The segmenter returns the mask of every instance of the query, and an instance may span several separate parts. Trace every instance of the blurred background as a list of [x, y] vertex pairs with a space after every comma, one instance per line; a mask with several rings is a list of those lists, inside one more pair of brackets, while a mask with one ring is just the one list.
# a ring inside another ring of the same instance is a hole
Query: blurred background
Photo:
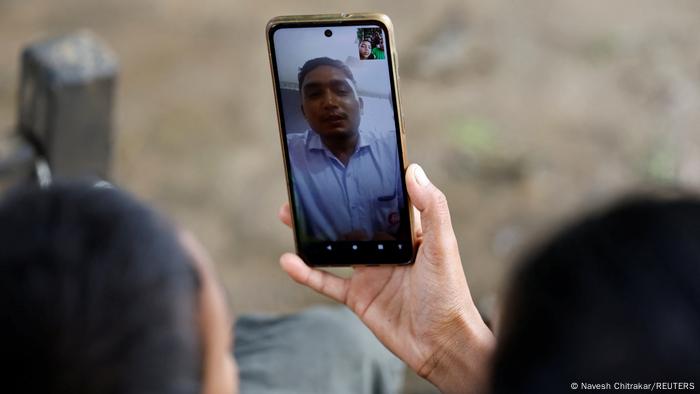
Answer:
[[[28, 43], [87, 27], [115, 51], [120, 65], [116, 98], [113, 180], [191, 229], [212, 252], [236, 312], [291, 312], [327, 300], [289, 281], [278, 267], [278, 256], [292, 249], [292, 234], [275, 217], [286, 196], [272, 86], [264, 33], [267, 20], [276, 15], [352, 11], [375, 11], [389, 14], [395, 25], [409, 160], [422, 164], [430, 178], [448, 197], [463, 262], [474, 297], [487, 313], [507, 279], [509, 270], [528, 247], [580, 211], [594, 207], [626, 191], [678, 184], [697, 189], [700, 181], [700, 4], [697, 0], [527, 1], [500, 0], [364, 1], [345, 2], [329, 0], [247, 2], [232, 0], [172, 1], [0, 0], [0, 138], [15, 129], [20, 50]], [[431, 391], [414, 382], [412, 392]]]

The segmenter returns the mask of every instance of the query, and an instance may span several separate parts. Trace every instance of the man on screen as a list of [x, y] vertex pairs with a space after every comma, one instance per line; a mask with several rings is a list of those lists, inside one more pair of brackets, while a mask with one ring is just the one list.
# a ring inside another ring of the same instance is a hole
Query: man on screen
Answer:
[[400, 208], [403, 204], [403, 194], [395, 131], [368, 131], [359, 129], [364, 104], [357, 91], [357, 84], [350, 69], [341, 61], [324, 57], [308, 60], [300, 69], [298, 78], [302, 112], [311, 129], [303, 133], [289, 134], [287, 138], [291, 164], [292, 179], [297, 207], [297, 219], [301, 223], [302, 237], [313, 240], [381, 240], [394, 239], [400, 226]]

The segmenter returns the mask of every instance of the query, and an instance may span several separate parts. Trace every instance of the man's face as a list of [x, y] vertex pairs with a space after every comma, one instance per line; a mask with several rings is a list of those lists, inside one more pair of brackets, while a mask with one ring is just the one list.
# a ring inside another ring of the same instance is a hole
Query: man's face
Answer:
[[358, 132], [363, 102], [358, 96], [352, 81], [338, 68], [326, 65], [322, 65], [314, 69], [307, 74], [301, 86], [302, 104], [302, 111], [311, 128], [322, 137], [335, 137], [352, 136]]

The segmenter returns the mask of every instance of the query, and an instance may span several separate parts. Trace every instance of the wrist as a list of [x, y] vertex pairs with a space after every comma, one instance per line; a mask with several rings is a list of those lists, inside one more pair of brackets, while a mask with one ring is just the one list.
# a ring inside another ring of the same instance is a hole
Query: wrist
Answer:
[[495, 346], [495, 338], [478, 313], [475, 308], [472, 314], [464, 313], [452, 323], [450, 333], [438, 343], [430, 358], [419, 370], [418, 374], [439, 388], [442, 393], [482, 393], [488, 391], [488, 381], [491, 359]]

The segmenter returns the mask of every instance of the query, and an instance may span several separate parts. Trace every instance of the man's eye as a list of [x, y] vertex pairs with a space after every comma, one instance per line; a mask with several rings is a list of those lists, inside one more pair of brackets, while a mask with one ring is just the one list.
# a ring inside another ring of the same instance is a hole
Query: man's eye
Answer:
[[336, 94], [345, 96], [351, 93], [351, 90], [345, 87], [339, 87], [335, 89]]
[[311, 91], [306, 93], [306, 97], [311, 98], [315, 98], [320, 96], [320, 91]]

